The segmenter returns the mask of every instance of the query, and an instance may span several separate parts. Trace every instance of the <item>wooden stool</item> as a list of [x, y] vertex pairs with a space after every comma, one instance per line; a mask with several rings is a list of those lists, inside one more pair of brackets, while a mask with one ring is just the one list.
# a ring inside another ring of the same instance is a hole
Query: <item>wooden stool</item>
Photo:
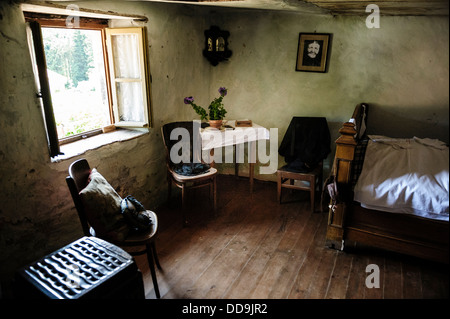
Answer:
[[[317, 167], [312, 171], [307, 173], [293, 172], [288, 170], [284, 167], [277, 170], [277, 199], [280, 204], [281, 202], [281, 194], [282, 188], [286, 188], [298, 190], [303, 190], [310, 191], [311, 211], [314, 212], [315, 210], [315, 198], [316, 186], [318, 185], [320, 194], [322, 186], [323, 164], [322, 160]], [[305, 181], [309, 182], [309, 186], [297, 185], [294, 184], [295, 181]]]

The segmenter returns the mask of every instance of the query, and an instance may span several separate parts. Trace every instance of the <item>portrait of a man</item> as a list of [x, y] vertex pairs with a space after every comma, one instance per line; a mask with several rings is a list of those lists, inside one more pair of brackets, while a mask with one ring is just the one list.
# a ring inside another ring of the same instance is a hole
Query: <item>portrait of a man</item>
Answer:
[[296, 71], [321, 72], [326, 72], [329, 44], [330, 34], [315, 34], [317, 33], [310, 34], [300, 33], [299, 42]]
[[313, 41], [305, 41], [305, 44], [303, 56], [303, 60], [302, 65], [309, 66], [320, 66], [321, 64], [321, 55], [322, 51], [321, 48], [323, 45], [323, 41], [312, 40]]

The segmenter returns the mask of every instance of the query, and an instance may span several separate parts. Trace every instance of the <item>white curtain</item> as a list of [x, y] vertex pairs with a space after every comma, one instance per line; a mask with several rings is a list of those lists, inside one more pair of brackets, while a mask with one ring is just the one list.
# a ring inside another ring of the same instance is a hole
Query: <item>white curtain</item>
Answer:
[[119, 114], [120, 121], [130, 121], [145, 122], [145, 117], [142, 105], [143, 103], [141, 69], [143, 66], [140, 65], [138, 37], [136, 34], [118, 34], [111, 37], [114, 60], [114, 68], [115, 72]]

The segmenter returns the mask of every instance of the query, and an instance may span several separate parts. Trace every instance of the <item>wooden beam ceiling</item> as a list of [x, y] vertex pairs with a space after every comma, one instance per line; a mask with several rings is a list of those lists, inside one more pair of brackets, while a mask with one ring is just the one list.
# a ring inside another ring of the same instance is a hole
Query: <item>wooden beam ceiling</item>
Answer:
[[213, 5], [244, 7], [252, 8], [292, 10], [302, 11], [302, 7], [306, 4], [310, 4], [324, 10], [333, 15], [367, 15], [366, 8], [369, 4], [376, 4], [380, 10], [380, 15], [413, 16], [449, 16], [449, 0], [166, 0], [164, 1], [183, 2], [187, 3], [190, 2]]
[[375, 4], [379, 7], [381, 15], [404, 15], [421, 16], [425, 15], [442, 16], [449, 16], [449, 0], [398, 0], [394, 1], [390, 0], [359, 0], [355, 1], [347, 0], [305, 0], [331, 12], [332, 14], [341, 15], [359, 15], [366, 14], [365, 9], [370, 4]]

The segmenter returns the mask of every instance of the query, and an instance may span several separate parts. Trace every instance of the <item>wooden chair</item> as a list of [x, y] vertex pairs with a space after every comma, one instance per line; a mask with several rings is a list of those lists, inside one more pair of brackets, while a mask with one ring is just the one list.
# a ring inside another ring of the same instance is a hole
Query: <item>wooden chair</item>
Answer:
[[[311, 208], [313, 213], [315, 210], [315, 201], [316, 187], [321, 194], [322, 187], [323, 161], [331, 151], [330, 144], [330, 134], [327, 121], [325, 117], [293, 117], [285, 134], [279, 148], [279, 154], [285, 158], [287, 165], [277, 170], [277, 198], [280, 204], [282, 187], [297, 190], [305, 190], [310, 192]], [[301, 182], [296, 184], [295, 181]], [[306, 186], [303, 182], [307, 182]]]
[[[319, 195], [322, 190], [323, 164], [322, 160], [317, 167], [310, 172], [306, 173], [302, 173], [290, 171], [285, 167], [283, 167], [277, 170], [277, 198], [279, 203], [281, 204], [282, 192], [282, 188], [285, 188], [297, 190], [310, 191], [311, 212], [315, 212], [315, 200], [316, 188], [318, 187]], [[309, 182], [306, 186], [301, 182]], [[295, 181], [299, 181], [301, 184], [295, 184]]]
[[[130, 235], [123, 241], [111, 243], [121, 247], [133, 256], [147, 254], [147, 258], [150, 270], [155, 292], [157, 298], [160, 298], [160, 294], [154, 265], [156, 263], [157, 267], [161, 270], [161, 268], [156, 250], [155, 241], [155, 237], [158, 227], [158, 222], [156, 214], [151, 211], [146, 211], [150, 213], [153, 226], [149, 231]], [[73, 199], [82, 227], [84, 235], [89, 236], [96, 236], [95, 230], [90, 226], [79, 192], [87, 186], [89, 177], [91, 170], [87, 160], [81, 159], [72, 163], [69, 168], [69, 176], [66, 177], [66, 181]]]
[[[210, 186], [210, 200], [212, 192], [212, 204], [214, 212], [216, 212], [217, 206], [217, 198], [216, 183], [217, 169], [210, 167], [208, 171], [197, 175], [189, 176], [181, 175], [174, 171], [176, 164], [172, 160], [170, 154], [172, 148], [175, 144], [180, 143], [183, 137], [179, 140], [171, 140], [170, 137], [172, 130], [179, 128], [187, 130], [189, 140], [184, 142], [189, 142], [189, 145], [185, 144], [183, 145], [189, 149], [189, 163], [184, 163], [188, 165], [194, 162], [194, 158], [201, 162], [201, 140], [199, 129], [201, 128], [199, 123], [197, 128], [194, 121], [183, 121], [177, 122], [168, 123], [162, 126], [162, 136], [165, 147], [166, 155], [167, 176], [168, 190], [168, 201], [171, 197], [171, 193], [172, 183], [181, 188], [182, 194], [182, 215], [183, 225], [187, 225], [186, 212], [186, 195], [187, 189]], [[199, 150], [194, 149], [194, 141], [196, 137], [200, 145], [198, 145]], [[197, 134], [195, 138], [193, 134]]]

